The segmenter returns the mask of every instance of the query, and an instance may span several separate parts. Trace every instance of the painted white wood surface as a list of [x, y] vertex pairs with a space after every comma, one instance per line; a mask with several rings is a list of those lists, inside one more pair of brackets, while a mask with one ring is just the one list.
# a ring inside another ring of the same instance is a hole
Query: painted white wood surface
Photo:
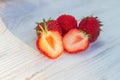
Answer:
[[[3, 19], [0, 19], [0, 80], [119, 80], [120, 78], [120, 34], [120, 30], [119, 32], [120, 26], [120, 20], [119, 16], [120, 12], [119, 8], [120, 6], [120, 1], [118, 0], [71, 0], [73, 1], [67, 0], [58, 0], [60, 1], [52, 0], [1, 0], [0, 3], [0, 17]], [[42, 20], [42, 18], [47, 18], [51, 17], [55, 19], [58, 16], [65, 13], [71, 14], [75, 16], [77, 20], [79, 20], [84, 16], [90, 15], [92, 14], [98, 16], [103, 22], [104, 26], [102, 27], [102, 31], [100, 36], [98, 40], [94, 43], [90, 45], [90, 48], [86, 51], [75, 55], [71, 55], [67, 53], [63, 53], [63, 55], [57, 59], [53, 60], [49, 59], [43, 55], [38, 52], [35, 46], [35, 42], [36, 36], [35, 31], [33, 30], [35, 26], [35, 22]]]

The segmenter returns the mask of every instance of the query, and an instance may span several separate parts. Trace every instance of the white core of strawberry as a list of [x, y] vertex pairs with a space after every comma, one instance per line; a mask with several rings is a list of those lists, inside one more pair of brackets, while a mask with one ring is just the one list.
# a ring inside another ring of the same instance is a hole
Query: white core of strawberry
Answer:
[[[88, 43], [88, 39], [89, 37], [88, 36], [84, 34], [85, 33], [79, 30], [74, 29], [74, 30], [69, 31], [67, 35], [66, 33], [64, 40], [63, 38], [63, 43], [67, 51], [68, 49], [70, 53], [71, 52], [79, 50], [77, 51], [82, 50], [83, 50], [89, 45], [85, 43]], [[71, 36], [70, 34], [71, 32]]]

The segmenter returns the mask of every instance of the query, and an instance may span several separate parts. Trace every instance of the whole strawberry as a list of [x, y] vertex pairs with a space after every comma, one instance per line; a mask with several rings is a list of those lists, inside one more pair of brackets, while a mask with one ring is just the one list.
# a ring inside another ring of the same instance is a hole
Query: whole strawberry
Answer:
[[77, 23], [76, 19], [71, 15], [66, 14], [59, 16], [57, 19], [57, 20], [61, 27], [63, 31], [63, 35], [66, 33], [70, 30], [74, 28], [77, 28]]
[[90, 35], [89, 41], [92, 42], [94, 42], [98, 37], [100, 33], [101, 28], [100, 30], [100, 26], [102, 26], [101, 21], [99, 21], [97, 17], [91, 16], [89, 16], [84, 18], [80, 21], [78, 28], [84, 31], [88, 34]]
[[[59, 24], [56, 20], [49, 20], [47, 21], [46, 22], [47, 27], [48, 25], [48, 30], [55, 30], [58, 31], [62, 36], [62, 30]], [[36, 28], [36, 32], [38, 36], [39, 35], [42, 33], [40, 33], [41, 29], [39, 26], [40, 25], [43, 27], [44, 26], [44, 22], [42, 22], [40, 23], [39, 22]]]

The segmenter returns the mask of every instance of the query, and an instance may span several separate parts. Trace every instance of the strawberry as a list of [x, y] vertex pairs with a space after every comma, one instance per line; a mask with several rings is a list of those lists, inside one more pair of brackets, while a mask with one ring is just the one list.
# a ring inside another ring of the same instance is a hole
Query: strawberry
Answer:
[[77, 29], [72, 29], [64, 35], [63, 40], [63, 45], [65, 50], [70, 53], [74, 53], [85, 50], [88, 48], [89, 44], [89, 37], [86, 33], [81, 30]]
[[54, 30], [48, 30], [47, 27], [45, 20], [44, 21], [44, 26], [43, 28], [40, 24], [39, 26], [41, 29], [40, 34], [36, 42], [36, 47], [37, 45], [38, 50], [42, 51], [43, 53], [44, 54], [49, 57], [49, 58], [54, 59], [61, 55], [63, 51], [63, 48], [62, 37], [58, 31]]
[[[49, 19], [46, 23], [48, 27], [48, 30], [55, 30], [58, 31], [62, 36], [62, 30], [59, 24], [56, 20], [51, 20]], [[41, 28], [38, 26], [41, 25], [43, 28], [44, 26], [44, 22], [42, 22], [40, 23], [39, 22], [36, 28], [36, 31], [37, 35], [40, 35]]]
[[98, 37], [100, 33], [100, 26], [102, 26], [101, 21], [99, 21], [97, 17], [91, 16], [83, 18], [79, 24], [79, 27], [78, 28], [84, 31], [88, 34], [90, 35], [90, 40], [89, 38], [90, 42], [94, 42]]
[[57, 19], [57, 20], [61, 27], [63, 31], [63, 35], [69, 31], [70, 30], [74, 28], [77, 28], [77, 22], [75, 18], [71, 15], [64, 14], [64, 15], [59, 16]]

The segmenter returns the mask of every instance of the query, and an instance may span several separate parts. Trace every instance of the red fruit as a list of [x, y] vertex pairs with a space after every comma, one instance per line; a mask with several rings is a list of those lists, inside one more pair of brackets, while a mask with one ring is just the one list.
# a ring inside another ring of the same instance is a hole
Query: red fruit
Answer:
[[77, 28], [77, 22], [75, 18], [71, 15], [64, 14], [64, 15], [59, 16], [57, 19], [58, 22], [62, 28], [63, 32], [63, 35], [69, 31], [70, 30], [74, 28]]
[[[46, 23], [48, 27], [48, 30], [55, 30], [58, 31], [62, 36], [62, 30], [59, 24], [56, 20], [48, 20]], [[40, 35], [41, 28], [38, 26], [41, 25], [43, 28], [44, 26], [44, 22], [42, 22], [40, 23], [39, 22], [36, 28], [36, 31], [37, 35]]]
[[78, 28], [84, 31], [88, 34], [90, 34], [90, 40], [89, 38], [90, 42], [94, 42], [98, 37], [100, 33], [100, 26], [102, 26], [101, 22], [96, 18], [98, 17], [89, 16], [91, 17], [87, 17], [83, 18], [79, 24], [79, 27]]
[[70, 53], [73, 53], [85, 50], [88, 48], [89, 44], [89, 37], [86, 33], [81, 30], [77, 29], [71, 29], [69, 32], [64, 35], [63, 40], [63, 45], [65, 50]]
[[50, 58], [54, 59], [58, 57], [62, 54], [63, 50], [63, 48], [62, 37], [58, 31], [52, 30], [47, 30], [46, 24], [43, 28], [41, 25], [39, 25], [41, 29], [41, 32], [39, 33], [41, 33], [38, 38], [36, 42], [36, 47], [37, 45], [38, 50], [42, 51], [44, 55], [48, 56]]

